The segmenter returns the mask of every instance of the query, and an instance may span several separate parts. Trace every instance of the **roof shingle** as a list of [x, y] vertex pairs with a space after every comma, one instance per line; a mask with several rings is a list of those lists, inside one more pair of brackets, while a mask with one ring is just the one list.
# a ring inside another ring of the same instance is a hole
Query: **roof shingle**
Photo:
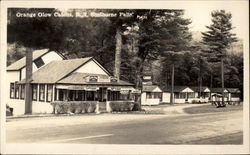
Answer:
[[[89, 61], [93, 57], [85, 57], [87, 58], [73, 59], [67, 60], [63, 60], [53, 61], [43, 67], [32, 74], [32, 82], [30, 83], [55, 83], [63, 78], [82, 65]], [[20, 83], [25, 83], [25, 78], [24, 80], [20, 81]]]
[[[26, 66], [26, 57], [24, 57], [20, 59], [7, 67], [7, 71], [13, 71], [18, 70]], [[43, 49], [41, 50], [37, 50], [33, 51], [33, 61], [40, 57], [49, 52], [49, 49]]]

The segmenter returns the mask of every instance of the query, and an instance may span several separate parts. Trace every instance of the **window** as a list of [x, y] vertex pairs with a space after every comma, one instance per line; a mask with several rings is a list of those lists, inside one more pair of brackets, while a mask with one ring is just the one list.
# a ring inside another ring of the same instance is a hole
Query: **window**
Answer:
[[34, 61], [34, 62], [37, 68], [39, 68], [45, 64], [44, 61], [40, 58], [39, 58]]
[[54, 85], [47, 85], [47, 96], [46, 100], [47, 102], [51, 102], [52, 100], [53, 86]]
[[188, 94], [188, 98], [195, 98], [195, 93], [193, 92], [189, 92]]
[[10, 83], [10, 98], [15, 98], [15, 93], [14, 95], [15, 88], [15, 84], [14, 83]]
[[17, 84], [15, 84], [15, 98], [18, 99], [19, 99], [19, 85]]
[[33, 84], [35, 85], [32, 85], [32, 99], [33, 101], [37, 101], [37, 84]]
[[44, 101], [45, 99], [45, 85], [44, 84], [40, 84], [39, 89], [39, 101]]
[[240, 94], [238, 93], [231, 93], [231, 97], [240, 97]]
[[186, 93], [180, 93], [179, 96], [180, 99], [185, 99], [186, 97]]
[[98, 80], [98, 76], [89, 76], [89, 82], [97, 82]]
[[24, 99], [25, 91], [25, 85], [23, 83], [21, 86], [20, 84], [21, 90], [20, 95], [20, 99]]

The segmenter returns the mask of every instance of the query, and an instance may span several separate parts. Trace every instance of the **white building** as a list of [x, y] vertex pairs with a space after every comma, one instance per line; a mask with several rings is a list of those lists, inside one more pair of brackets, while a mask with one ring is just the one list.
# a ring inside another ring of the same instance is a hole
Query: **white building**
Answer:
[[143, 85], [141, 97], [141, 104], [144, 105], [159, 105], [162, 99], [162, 91], [159, 86], [155, 85]]
[[[95, 59], [91, 57], [76, 59], [62, 60], [62, 57], [54, 52], [50, 52], [43, 50], [39, 51], [34, 51], [33, 55], [33, 71], [31, 84], [32, 88], [32, 113], [53, 113], [53, 108], [50, 103], [54, 101], [93, 101], [105, 103], [109, 101], [128, 100], [131, 98], [130, 94], [133, 89], [134, 91], [133, 84], [120, 80], [119, 81], [115, 78], [102, 66]], [[25, 67], [25, 57], [7, 68], [7, 76], [10, 78], [8, 82], [9, 87], [10, 97], [7, 104], [14, 109], [13, 114], [24, 114], [25, 106], [24, 96], [25, 86], [25, 74], [22, 74]]]
[[[174, 86], [174, 103], [191, 103], [195, 98], [195, 94], [194, 90], [193, 90], [187, 86]], [[163, 89], [163, 95], [162, 102], [169, 103], [170, 103], [170, 99], [171, 89], [169, 88], [165, 89]]]
[[[198, 87], [190, 87], [193, 91], [194, 89], [195, 94], [195, 98], [194, 101], [199, 102], [209, 102], [210, 94], [211, 92], [209, 88], [207, 87], [200, 87], [202, 88]], [[201, 95], [200, 93], [201, 90]]]

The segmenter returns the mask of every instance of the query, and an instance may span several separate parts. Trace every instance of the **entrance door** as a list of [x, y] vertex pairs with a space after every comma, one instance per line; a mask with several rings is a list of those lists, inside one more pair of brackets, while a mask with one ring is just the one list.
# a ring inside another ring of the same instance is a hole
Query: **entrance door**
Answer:
[[101, 87], [99, 90], [98, 96], [98, 100], [101, 102], [106, 102], [107, 100], [107, 88], [105, 87]]

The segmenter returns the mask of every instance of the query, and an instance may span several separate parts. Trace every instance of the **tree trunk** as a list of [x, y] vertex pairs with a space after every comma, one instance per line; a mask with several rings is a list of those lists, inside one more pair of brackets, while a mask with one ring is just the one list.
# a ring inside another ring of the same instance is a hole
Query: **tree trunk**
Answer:
[[[210, 80], [210, 91], [212, 89], [213, 85], [213, 75], [211, 71]], [[211, 99], [212, 95], [211, 97], [211, 91], [210, 94], [210, 101]]]
[[31, 114], [32, 112], [32, 90], [31, 86], [32, 74], [32, 70], [33, 56], [33, 52], [31, 48], [27, 48], [26, 55], [26, 75], [25, 92], [25, 114]]
[[202, 62], [199, 61], [199, 69], [198, 80], [198, 84], [199, 92], [198, 97], [201, 98], [201, 64], [200, 63]]
[[221, 58], [221, 81], [222, 91], [221, 89], [222, 93], [222, 106], [224, 106], [225, 105], [224, 100], [224, 67], [223, 58]]
[[170, 101], [171, 106], [174, 102], [174, 71], [175, 67], [173, 63], [172, 68], [172, 73], [171, 84], [171, 88]]
[[121, 32], [121, 28], [119, 25], [116, 29], [116, 44], [115, 59], [114, 74], [115, 78], [116, 76], [119, 82], [120, 76], [120, 72], [121, 58], [122, 38]]

